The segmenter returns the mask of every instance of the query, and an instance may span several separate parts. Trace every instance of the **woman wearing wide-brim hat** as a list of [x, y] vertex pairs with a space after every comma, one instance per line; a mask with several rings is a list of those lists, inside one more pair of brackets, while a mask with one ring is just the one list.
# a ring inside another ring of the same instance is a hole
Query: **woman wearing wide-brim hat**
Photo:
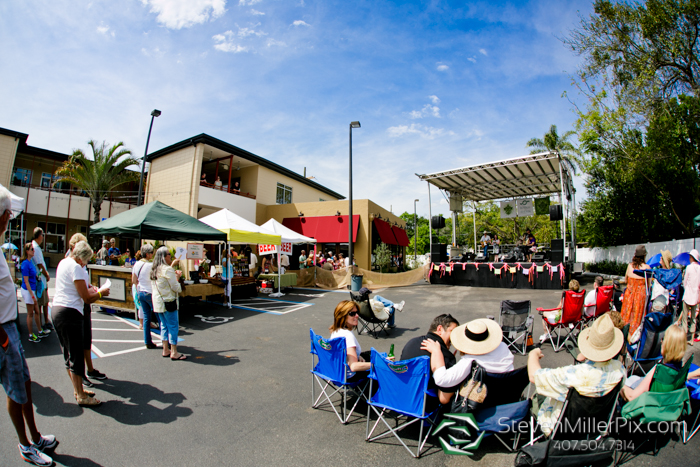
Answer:
[[423, 341], [421, 348], [431, 353], [431, 367], [436, 385], [442, 387], [452, 387], [461, 384], [471, 374], [472, 361], [476, 361], [480, 365], [489, 373], [501, 373], [512, 371], [514, 358], [507, 345], [501, 341], [503, 336], [500, 326], [493, 320], [489, 319], [476, 319], [455, 328], [450, 335], [451, 344], [462, 354], [462, 358], [451, 368], [446, 369], [440, 344], [432, 339], [427, 339]]

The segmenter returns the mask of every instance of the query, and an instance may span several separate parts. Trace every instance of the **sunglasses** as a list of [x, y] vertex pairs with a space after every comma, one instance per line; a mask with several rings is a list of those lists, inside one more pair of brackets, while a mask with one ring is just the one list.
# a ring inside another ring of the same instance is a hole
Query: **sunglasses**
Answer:
[[358, 311], [352, 311], [348, 313], [348, 317], [349, 316], [353, 317], [358, 315]]

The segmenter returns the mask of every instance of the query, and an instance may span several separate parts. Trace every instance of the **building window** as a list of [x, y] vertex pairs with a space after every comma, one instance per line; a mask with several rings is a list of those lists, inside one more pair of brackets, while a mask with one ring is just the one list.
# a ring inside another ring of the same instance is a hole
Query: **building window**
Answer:
[[57, 191], [68, 191], [69, 187], [69, 183], [63, 182], [57, 183], [55, 186], [51, 187], [52, 178], [55, 183], [60, 177], [56, 175], [52, 177], [50, 173], [42, 173], [41, 181], [41, 185], [42, 189], [50, 189]]
[[80, 225], [79, 228], [79, 233], [83, 234], [83, 235], [87, 236], [88, 232], [88, 226], [82, 225]]
[[32, 172], [30, 169], [18, 168], [14, 168], [13, 175], [12, 184], [18, 186], [28, 186], [31, 184], [32, 176]]
[[38, 222], [38, 227], [42, 228], [45, 234], [44, 247], [45, 245], [45, 251], [52, 253], [63, 253], [65, 250], [65, 241], [66, 225], [64, 224], [48, 222], [48, 224], [44, 222]]
[[276, 204], [292, 204], [292, 187], [287, 186], [277, 182], [277, 187]]

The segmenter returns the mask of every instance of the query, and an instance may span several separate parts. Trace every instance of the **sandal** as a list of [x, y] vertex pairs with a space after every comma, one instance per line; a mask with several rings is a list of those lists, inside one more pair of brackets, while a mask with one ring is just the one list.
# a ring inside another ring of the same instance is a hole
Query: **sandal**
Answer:
[[88, 396], [83, 399], [76, 398], [76, 400], [79, 406], [84, 407], [90, 407], [90, 406], [94, 407], [98, 406], [102, 404], [102, 402], [97, 399]]
[[[95, 396], [95, 392], [90, 390], [84, 389], [83, 390], [84, 394], [85, 394], [90, 397], [94, 397]], [[74, 395], [76, 399], [78, 398], [78, 394], [74, 392]]]
[[180, 354], [179, 357], [175, 358], [170, 357], [172, 361], [186, 360], [187, 358], [187, 356], [183, 354]]
[[170, 353], [166, 354], [162, 354], [163, 359], [164, 358], [168, 358], [170, 357]]

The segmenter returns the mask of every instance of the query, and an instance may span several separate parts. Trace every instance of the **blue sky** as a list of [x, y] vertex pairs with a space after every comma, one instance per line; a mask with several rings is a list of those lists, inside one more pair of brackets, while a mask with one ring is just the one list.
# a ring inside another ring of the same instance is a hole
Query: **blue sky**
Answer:
[[[150, 152], [203, 132], [301, 173], [304, 169], [320, 183], [347, 196], [348, 122], [359, 119], [363, 128], [353, 131], [354, 198], [368, 198], [397, 213], [413, 210], [413, 200], [419, 197], [418, 214], [428, 216], [427, 187], [415, 175], [493, 161], [528, 154], [525, 144], [530, 137], [541, 137], [554, 123], [561, 133], [572, 128], [575, 118], [571, 104], [561, 95], [565, 91], [577, 98], [570, 79], [580, 61], [558, 40], [578, 24], [578, 14], [589, 15], [590, 1], [481, 2], [477, 1], [388, 2], [317, 0], [4, 0], [0, 5], [0, 126], [30, 134], [28, 144], [69, 154], [74, 148], [87, 148], [87, 139], [122, 141], [139, 157], [143, 154], [152, 108], [164, 112], [154, 123]], [[449, 213], [441, 195], [433, 189], [433, 213]], [[584, 191], [579, 179], [577, 199], [581, 199]]]

